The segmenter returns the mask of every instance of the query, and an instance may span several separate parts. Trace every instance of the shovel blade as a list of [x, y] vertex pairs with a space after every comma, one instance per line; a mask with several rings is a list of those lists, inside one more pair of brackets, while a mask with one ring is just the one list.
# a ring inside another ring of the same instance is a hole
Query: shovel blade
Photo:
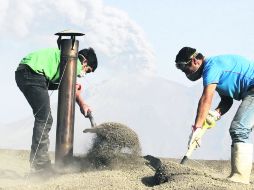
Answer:
[[188, 159], [188, 157], [186, 156], [184, 156], [180, 163], [181, 164], [183, 164], [181, 165], [185, 164]]

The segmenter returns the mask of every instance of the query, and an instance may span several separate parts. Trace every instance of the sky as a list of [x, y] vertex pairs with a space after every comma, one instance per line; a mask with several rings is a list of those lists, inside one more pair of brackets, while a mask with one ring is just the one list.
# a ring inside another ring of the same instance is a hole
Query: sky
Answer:
[[[253, 1], [245, 0], [241, 2], [236, 0], [217, 0], [207, 1], [195, 0], [191, 1], [185, 0], [176, 1], [170, 0], [163, 0], [157, 1], [153, 0], [143, 1], [139, 0], [132, 3], [126, 3], [126, 1], [109, 0], [108, 3], [125, 11], [129, 14], [130, 18], [134, 20], [138, 25], [142, 27], [145, 32], [147, 38], [152, 45], [156, 55], [156, 63], [159, 75], [167, 78], [171, 80], [179, 80], [181, 73], [173, 74], [176, 70], [173, 68], [175, 55], [181, 47], [186, 46], [194, 47], [205, 55], [209, 56], [217, 54], [234, 53], [254, 58], [253, 48], [253, 42], [254, 40], [252, 20], [254, 15], [253, 10]], [[183, 83], [187, 83], [185, 79]]]
[[[207, 57], [220, 54], [239, 54], [254, 60], [254, 27], [253, 23], [254, 13], [254, 1], [250, 0], [209, 0], [134, 0], [71, 0], [0, 0], [0, 34], [1, 38], [0, 49], [1, 58], [0, 83], [2, 88], [0, 96], [0, 106], [3, 108], [0, 115], [0, 124], [9, 124], [31, 116], [31, 109], [16, 85], [15, 81], [14, 72], [20, 60], [28, 53], [41, 48], [57, 47], [55, 33], [66, 29], [70, 29], [85, 33], [84, 37], [79, 37], [80, 48], [93, 47], [98, 55], [99, 67], [93, 75], [88, 75], [81, 81], [87, 84], [87, 88], [94, 86], [104, 81], [122, 74], [133, 73], [151, 75], [163, 78], [167, 80], [176, 82], [187, 87], [194, 85], [202, 85], [201, 81], [193, 83], [187, 80], [183, 73], [176, 69], [174, 63], [175, 56], [182, 47], [187, 46], [193, 47]], [[52, 104], [57, 102], [57, 93], [52, 94]]]

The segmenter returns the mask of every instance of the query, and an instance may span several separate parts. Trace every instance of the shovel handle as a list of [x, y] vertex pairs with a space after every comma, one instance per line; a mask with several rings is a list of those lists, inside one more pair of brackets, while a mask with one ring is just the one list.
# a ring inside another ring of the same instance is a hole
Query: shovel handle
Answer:
[[[185, 164], [186, 162], [192, 154], [195, 149], [196, 149], [197, 143], [195, 140], [190, 146], [188, 149], [188, 150], [183, 158], [180, 163], [181, 164]], [[203, 127], [198, 136], [199, 139], [201, 139], [207, 130], [207, 127], [205, 127], [207, 126]]]
[[97, 125], [96, 124], [92, 115], [92, 112], [88, 112], [87, 115], [88, 119], [89, 118], [91, 125], [92, 129], [93, 128]]

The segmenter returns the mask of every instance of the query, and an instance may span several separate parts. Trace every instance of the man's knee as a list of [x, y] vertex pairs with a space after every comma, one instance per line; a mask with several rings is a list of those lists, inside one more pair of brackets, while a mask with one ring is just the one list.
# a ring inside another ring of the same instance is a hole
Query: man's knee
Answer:
[[52, 125], [53, 123], [53, 118], [51, 114], [51, 112], [50, 112], [46, 114], [41, 115], [43, 114], [40, 114], [39, 116], [39, 114], [35, 116], [35, 122], [40, 123], [44, 125], [46, 124], [47, 125]]
[[251, 130], [251, 129], [245, 127], [240, 124], [240, 123], [232, 121], [231, 126], [229, 130], [230, 135], [233, 143], [237, 143], [241, 142], [245, 143], [249, 142], [249, 137]]

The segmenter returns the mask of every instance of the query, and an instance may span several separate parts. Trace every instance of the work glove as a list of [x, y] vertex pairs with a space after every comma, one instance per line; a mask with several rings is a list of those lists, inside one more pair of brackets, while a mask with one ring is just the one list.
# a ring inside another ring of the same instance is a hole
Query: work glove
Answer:
[[195, 149], [196, 148], [197, 148], [201, 146], [201, 137], [200, 139], [199, 135], [202, 129], [201, 127], [192, 126], [192, 131], [189, 137], [188, 145], [188, 149], [189, 149], [191, 145], [195, 142], [197, 142], [196, 145]]
[[208, 129], [213, 128], [215, 125], [217, 120], [218, 121], [221, 117], [220, 113], [214, 110], [215, 111], [211, 110], [208, 112], [208, 114], [206, 118], [205, 124], [207, 128]]

